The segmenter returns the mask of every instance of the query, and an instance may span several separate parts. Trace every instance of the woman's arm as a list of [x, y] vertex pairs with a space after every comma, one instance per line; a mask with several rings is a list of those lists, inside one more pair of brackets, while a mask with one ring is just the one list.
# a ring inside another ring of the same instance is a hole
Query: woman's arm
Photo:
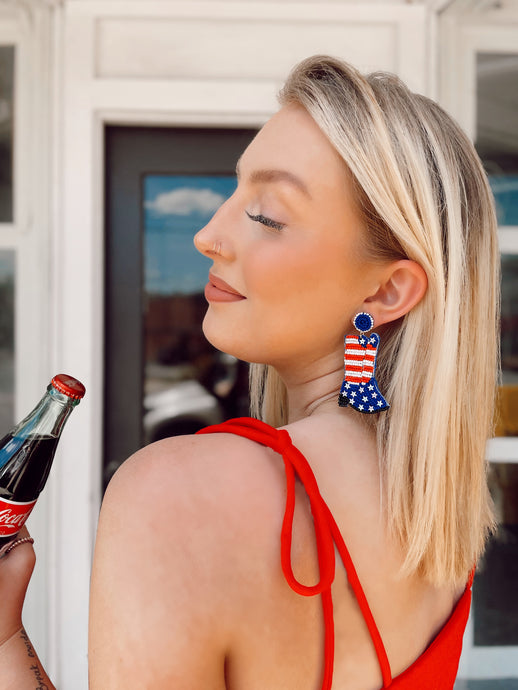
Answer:
[[[54, 686], [49, 679], [22, 625], [22, 608], [26, 592], [35, 564], [35, 554], [31, 543], [25, 543], [17, 546], [0, 560], [0, 591], [2, 599], [0, 622], [0, 687], [5, 690], [54, 690]], [[28, 533], [25, 527], [20, 531], [18, 538], [28, 537]]]
[[[264, 449], [243, 439], [220, 434], [213, 436], [181, 437], [159, 442], [140, 451], [123, 465], [109, 485], [101, 511], [92, 572], [89, 641], [89, 686], [91, 690], [117, 690], [146, 687], [182, 690], [226, 690], [227, 665], [236, 648], [236, 623], [245, 618], [259, 568], [258, 544], [269, 509], [271, 486], [263, 481], [267, 460], [263, 457]], [[0, 562], [0, 685], [1, 690], [54, 690], [22, 626], [21, 609], [35, 561], [33, 546], [23, 543]], [[276, 538], [272, 559], [277, 565], [278, 553]]]
[[0, 687], [4, 690], [56, 690], [48, 677], [23, 627], [22, 627], [0, 646]]
[[230, 489], [220, 478], [228, 475], [221, 467], [226, 461], [213, 447], [219, 445], [206, 437], [180, 437], [159, 442], [141, 450], [121, 467], [112, 480], [106, 493], [99, 521], [91, 585], [89, 644], [89, 673], [91, 690], [117, 690], [130, 687], [151, 687], [155, 690], [225, 689], [225, 665], [232, 611], [232, 580], [228, 576], [232, 566], [228, 552], [228, 541], [229, 519], [236, 521], [236, 516], [228, 514], [227, 507], [236, 488]]

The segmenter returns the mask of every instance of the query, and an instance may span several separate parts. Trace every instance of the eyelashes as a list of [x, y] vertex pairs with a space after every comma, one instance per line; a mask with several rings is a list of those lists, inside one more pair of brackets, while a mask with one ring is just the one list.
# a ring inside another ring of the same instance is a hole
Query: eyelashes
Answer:
[[278, 231], [282, 230], [285, 226], [285, 224], [277, 222], [269, 218], [268, 218], [261, 214], [253, 215], [246, 211], [245, 210], [246, 215], [253, 221], [258, 222], [270, 228]]

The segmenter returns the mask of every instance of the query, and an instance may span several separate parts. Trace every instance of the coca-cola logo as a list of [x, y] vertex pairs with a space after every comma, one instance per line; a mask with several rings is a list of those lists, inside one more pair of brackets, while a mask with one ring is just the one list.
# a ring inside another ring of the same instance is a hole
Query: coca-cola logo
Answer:
[[35, 502], [17, 504], [13, 502], [7, 502], [0, 499], [0, 536], [7, 536], [17, 532], [23, 526], [30, 514], [34, 506]]
[[6, 510], [0, 511], [0, 524], [8, 525], [14, 527], [18, 526], [21, 527], [30, 514], [30, 510], [25, 513], [21, 514], [17, 514], [8, 509]]

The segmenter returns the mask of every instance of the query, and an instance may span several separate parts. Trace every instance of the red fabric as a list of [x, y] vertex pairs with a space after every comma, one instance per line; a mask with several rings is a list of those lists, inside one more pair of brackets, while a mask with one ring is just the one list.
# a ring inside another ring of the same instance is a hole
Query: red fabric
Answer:
[[[314, 475], [307, 460], [293, 444], [287, 430], [278, 430], [253, 418], [237, 418], [221, 424], [208, 427], [197, 433], [231, 433], [245, 437], [271, 448], [282, 455], [285, 467], [287, 488], [286, 506], [281, 533], [281, 564], [284, 575], [291, 588], [300, 595], [307, 596], [321, 595], [325, 627], [324, 647], [325, 651], [322, 690], [330, 690], [332, 684], [334, 657], [334, 626], [331, 587], [335, 574], [335, 543], [366, 623], [377, 655], [383, 679], [383, 688], [396, 690], [452, 690], [457, 672], [462, 645], [462, 640], [470, 609], [472, 574], [464, 592], [447, 622], [429, 646], [413, 664], [393, 679], [383, 643], [347, 548], [329, 508], [320, 494]], [[291, 564], [292, 529], [295, 505], [295, 478], [297, 474], [309, 497], [314, 524], [319, 564], [320, 581], [316, 585], [306, 586], [295, 579]]]

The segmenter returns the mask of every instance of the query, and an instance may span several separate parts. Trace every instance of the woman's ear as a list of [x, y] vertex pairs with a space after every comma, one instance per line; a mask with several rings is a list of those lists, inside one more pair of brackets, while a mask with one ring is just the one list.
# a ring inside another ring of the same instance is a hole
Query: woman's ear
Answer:
[[382, 272], [381, 280], [376, 293], [366, 299], [364, 304], [365, 310], [371, 313], [377, 326], [396, 320], [410, 311], [423, 297], [426, 292], [428, 284], [427, 276], [423, 268], [417, 262], [406, 259], [402, 259], [387, 265]]

